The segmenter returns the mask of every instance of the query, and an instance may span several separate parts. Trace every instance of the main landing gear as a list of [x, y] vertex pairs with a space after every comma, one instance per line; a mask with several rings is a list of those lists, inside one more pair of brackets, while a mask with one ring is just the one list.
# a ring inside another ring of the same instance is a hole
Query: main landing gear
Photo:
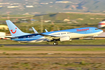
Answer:
[[53, 45], [58, 45], [58, 42], [56, 41], [54, 41]]

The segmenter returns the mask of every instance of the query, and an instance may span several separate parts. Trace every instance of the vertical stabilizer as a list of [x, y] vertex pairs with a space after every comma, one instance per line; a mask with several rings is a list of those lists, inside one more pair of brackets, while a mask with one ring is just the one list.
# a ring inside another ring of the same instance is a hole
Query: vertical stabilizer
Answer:
[[13, 24], [10, 20], [6, 20], [6, 22], [8, 26], [10, 32], [13, 38], [14, 37], [26, 35], [29, 33], [25, 33], [20, 30], [17, 26]]

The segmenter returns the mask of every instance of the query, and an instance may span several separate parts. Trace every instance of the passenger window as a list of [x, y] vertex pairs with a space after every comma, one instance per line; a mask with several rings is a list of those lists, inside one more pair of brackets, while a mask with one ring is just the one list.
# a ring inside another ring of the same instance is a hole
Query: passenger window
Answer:
[[67, 34], [65, 33], [61, 33], [61, 35]]
[[59, 34], [52, 34], [55, 35], [61, 35]]
[[99, 29], [94, 29], [97, 30]]

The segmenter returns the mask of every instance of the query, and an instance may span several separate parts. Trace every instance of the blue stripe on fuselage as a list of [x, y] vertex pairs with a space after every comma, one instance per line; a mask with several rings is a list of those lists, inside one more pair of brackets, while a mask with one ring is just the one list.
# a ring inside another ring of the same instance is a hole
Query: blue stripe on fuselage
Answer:
[[11, 40], [20, 41], [31, 41], [41, 39], [43, 36], [36, 34], [30, 34], [32, 35], [23, 36], [19, 37], [11, 38]]
[[[53, 33], [62, 32], [68, 32], [72, 33], [85, 34], [96, 33], [102, 31], [102, 30], [95, 27], [83, 27], [85, 28], [80, 28], [70, 29], [57, 31], [50, 32], [44, 33], [42, 34], [48, 35]], [[96, 29], [97, 29], [97, 30], [96, 31]]]

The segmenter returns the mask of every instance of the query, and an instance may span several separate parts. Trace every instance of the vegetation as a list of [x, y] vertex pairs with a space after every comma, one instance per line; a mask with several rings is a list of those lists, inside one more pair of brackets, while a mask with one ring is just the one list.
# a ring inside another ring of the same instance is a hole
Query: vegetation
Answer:
[[[43, 25], [44, 23], [43, 28], [44, 26], [43, 31], [44, 32], [45, 32], [44, 29], [46, 29], [49, 31], [55, 30], [53, 31], [58, 30], [69, 29], [73, 28], [86, 27], [98, 27], [98, 23], [104, 19], [105, 19], [105, 18], [104, 14], [92, 14], [76, 13], [51, 13], [53, 14], [48, 14], [39, 16], [35, 15], [37, 16], [28, 15], [30, 16], [23, 15], [25, 16], [21, 15], [10, 15], [11, 18], [9, 19], [16, 24], [22, 31], [27, 32], [33, 33], [33, 29], [32, 31], [31, 27], [34, 27], [40, 34], [41, 30], [41, 16], [43, 16], [43, 22], [44, 22]], [[7, 18], [8, 17], [4, 17], [2, 14], [1, 16], [0, 23], [3, 24], [7, 25], [6, 24], [5, 21]], [[9, 31], [4, 29], [0, 29], [0, 31], [6, 32], [8, 35]], [[46, 20], [51, 20], [51, 22], [45, 23], [44, 21]], [[65, 22], [64, 22], [64, 19], [68, 19], [71, 21]], [[29, 20], [31, 19], [35, 19], [33, 21]]]
[[[61, 45], [105, 45], [105, 39], [100, 40], [102, 39], [98, 40], [84, 40], [76, 39], [78, 40], [66, 41], [62, 42], [58, 42], [60, 46]], [[2, 44], [1, 47], [4, 47], [5, 44], [28, 44], [26, 45], [30, 44], [34, 44], [32, 45], [37, 44], [43, 44], [52, 45], [54, 43], [52, 42], [48, 42], [34, 43], [27, 43], [14, 41], [8, 40], [0, 40], [0, 44]]]
[[72, 46], [68, 47], [70, 46], [65, 47], [67, 46], [60, 47], [58, 46], [53, 47], [51, 46], [45, 47], [43, 48], [42, 46], [36, 47], [21, 47], [23, 46], [19, 47], [17, 46], [13, 47], [9, 47], [11, 46], [7, 47], [6, 46], [4, 47], [0, 47], [0, 50], [3, 51], [105, 51], [105, 47], [95, 47], [89, 46], [85, 47], [79, 46], [78, 47]]
[[[103, 47], [97, 46], [98, 47], [88, 46], [87, 47], [81, 46], [62, 46], [58, 47], [60, 46], [51, 47], [53, 46], [44, 47], [46, 46], [32, 47], [28, 46], [26, 47], [20, 46], [22, 47], [16, 46], [5, 46], [5, 44], [42, 44], [52, 44], [51, 42], [47, 43], [46, 42], [42, 43], [21, 43], [9, 40], [0, 40], [0, 45], [1, 43], [0, 49], [1, 53], [0, 54], [0, 69], [5, 70], [3, 69], [14, 70], [105, 70], [105, 60], [104, 56], [105, 48], [104, 46]], [[49, 20], [53, 21], [48, 23], [44, 23], [44, 29], [46, 28], [49, 30], [47, 31], [55, 30], [59, 30], [73, 28], [85, 27], [89, 26], [93, 26], [97, 27], [99, 22], [105, 18], [105, 16], [104, 15], [86, 14], [74, 14], [56, 13], [58, 14], [54, 14], [42, 15], [44, 16], [44, 20]], [[32, 26], [35, 27], [38, 32], [40, 32], [40, 24], [41, 24], [40, 20], [40, 16], [36, 16], [32, 18], [38, 21], [33, 21], [33, 24], [29, 19], [31, 18], [24, 18], [27, 19], [26, 22], [22, 21], [22, 19], [17, 19], [17, 20], [13, 18], [9, 19], [12, 20], [22, 31], [27, 32], [33, 33], [33, 31], [29, 30]], [[77, 44], [85, 45], [105, 45], [105, 41], [104, 39], [102, 40], [74, 40], [71, 42], [59, 42], [60, 45], [64, 44], [73, 45], [79, 45]], [[2, 18], [0, 20], [3, 25], [6, 19], [7, 18]], [[63, 22], [64, 19], [70, 19], [70, 21], [68, 22]], [[3, 31], [9, 33], [9, 30], [5, 30], [1, 29], [0, 31]], [[70, 52], [76, 52], [77, 54], [73, 54], [67, 53]], [[62, 58], [64, 57], [75, 57], [73, 58]], [[14, 15], [13, 15], [10, 17], [18, 17]], [[60, 52], [65, 52], [65, 55], [64, 53], [62, 54], [58, 52]], [[78, 53], [78, 52], [82, 52], [82, 54], [78, 54]], [[90, 54], [90, 55], [86, 53], [84, 52], [89, 52]], [[84, 20], [80, 20], [81, 17]], [[49, 51], [52, 52], [54, 53], [49, 53]], [[39, 58], [34, 58], [34, 57], [38, 57]], [[86, 57], [87, 58], [82, 58], [82, 57]], [[91, 57], [95, 57], [96, 58], [91, 58]], [[52, 22], [55, 23], [53, 25]], [[34, 52], [36, 52], [36, 54], [33, 53]], [[30, 53], [31, 51], [33, 52], [31, 53]], [[102, 53], [102, 54], [100, 53], [101, 51]], [[60, 22], [57, 21], [59, 20]], [[79, 57], [81, 58], [76, 58]], [[21, 17], [23, 17], [22, 15]], [[75, 21], [77, 22], [74, 22]], [[8, 53], [9, 52], [11, 53]], [[97, 52], [99, 53], [96, 53]], [[24, 54], [21, 54], [22, 53]], [[3, 57], [5, 58], [2, 58]], [[48, 58], [49, 57], [51, 58]]]
[[[5, 69], [12, 70], [10, 69], [15, 70], [103, 70], [105, 69], [105, 65], [104, 58], [101, 59], [101, 60], [97, 58], [95, 59], [87, 58], [89, 59], [83, 58], [75, 58], [71, 59], [57, 58], [37, 58], [39, 59], [35, 58], [36, 59], [32, 58], [22, 58], [16, 59], [18, 58], [14, 59], [16, 58], [8, 58], [7, 59], [1, 58], [0, 63], [1, 61], [0, 65], [0, 69], [3, 69], [1, 70]], [[7, 62], [6, 60], [8, 59], [10, 61]], [[53, 55], [51, 56], [55, 57], [57, 56]], [[81, 63], [81, 62], [86, 62], [82, 64]], [[14, 56], [16, 55], [11, 55]], [[2, 54], [1, 56], [3, 56]], [[67, 54], [66, 56], [68, 56]]]

